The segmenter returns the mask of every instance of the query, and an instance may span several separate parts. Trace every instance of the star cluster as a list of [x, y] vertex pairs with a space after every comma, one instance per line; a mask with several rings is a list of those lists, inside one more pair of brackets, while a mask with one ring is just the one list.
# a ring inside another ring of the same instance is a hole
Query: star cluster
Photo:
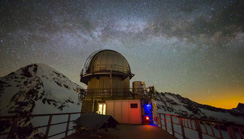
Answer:
[[12, 71], [29, 64], [36, 63], [44, 63], [62, 72], [73, 81], [79, 84], [79, 75], [87, 57], [94, 51], [102, 49], [112, 49], [117, 51], [124, 55], [130, 64], [132, 71], [135, 75], [132, 81], [138, 80], [145, 81], [148, 86], [155, 86], [156, 90], [176, 93], [194, 100], [198, 102], [226, 108], [231, 108], [236, 106], [238, 102], [244, 103], [244, 1], [238, 1], [225, 0], [217, 1], [193, 0], [139, 0], [127, 1], [123, 0], [119, 1], [109, 0], [65, 0], [61, 1], [57, 0], [50, 1], [46, 0], [22, 0], [18, 1], [10, 0], [0, 1], [0, 76], [6, 75]]

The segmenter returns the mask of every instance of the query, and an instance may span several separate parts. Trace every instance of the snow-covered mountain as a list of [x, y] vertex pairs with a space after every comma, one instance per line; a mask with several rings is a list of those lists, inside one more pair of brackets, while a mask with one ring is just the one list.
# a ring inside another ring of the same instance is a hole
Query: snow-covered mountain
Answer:
[[[190, 99], [182, 97], [179, 95], [166, 92], [164, 93], [160, 93], [156, 92], [154, 96], [157, 106], [157, 111], [160, 113], [170, 114], [182, 116], [187, 117], [198, 118], [208, 120], [220, 121], [225, 122], [233, 122], [237, 124], [244, 124], [244, 112], [237, 109], [234, 109], [230, 110], [218, 108], [207, 105], [203, 105], [190, 100]], [[241, 105], [240, 108], [241, 110]]]
[[[78, 95], [76, 92], [77, 88], [82, 89], [79, 85], [75, 84], [62, 74], [54, 69], [46, 65], [42, 64], [33, 64], [25, 67], [21, 68], [15, 72], [13, 72], [6, 76], [0, 78], [0, 115], [9, 115], [32, 114], [41, 114], [56, 113], [77, 112], [81, 112], [81, 103], [78, 99]], [[38, 121], [29, 119], [27, 120], [23, 120], [25, 127], [30, 127], [36, 124], [38, 125]], [[8, 129], [8, 123], [0, 123], [0, 132]], [[27, 138], [29, 135], [20, 137]]]
[[[62, 74], [49, 66], [42, 64], [33, 64], [22, 68], [4, 77], [0, 77], [0, 115], [10, 115], [33, 114], [61, 113], [72, 112], [79, 112], [81, 109], [81, 103], [78, 99], [78, 95], [76, 92], [77, 88], [82, 89], [79, 85], [75, 84]], [[154, 94], [154, 98], [157, 103], [157, 112], [178, 115], [186, 117], [191, 117], [219, 121], [232, 122], [240, 124], [244, 124], [244, 110], [243, 104], [239, 104], [237, 108], [230, 110], [222, 109], [200, 104], [172, 93], [157, 93]], [[32, 127], [43, 125], [43, 123], [48, 121], [37, 120], [30, 118], [25, 118], [18, 122], [18, 127], [28, 132], [18, 134], [15, 138], [40, 138], [44, 136], [43, 132], [38, 129], [32, 129]], [[7, 121], [0, 121], [0, 132], [6, 132], [9, 128], [11, 124]], [[67, 120], [67, 117], [59, 120], [63, 121]]]

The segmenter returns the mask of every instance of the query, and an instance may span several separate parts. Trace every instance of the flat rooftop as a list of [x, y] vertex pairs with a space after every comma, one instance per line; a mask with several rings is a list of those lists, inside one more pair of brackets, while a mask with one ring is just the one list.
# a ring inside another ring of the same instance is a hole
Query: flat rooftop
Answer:
[[118, 138], [123, 139], [146, 139], [144, 138], [153, 139], [160, 139], [164, 138], [171, 139], [175, 139], [175, 137], [162, 129], [154, 125], [138, 125], [120, 124], [122, 125], [118, 125], [117, 129], [108, 129], [108, 131], [102, 130], [98, 131], [97, 134], [98, 135], [80, 134], [76, 133], [64, 138], [65, 139], [78, 139], [82, 138], [89, 139], [93, 139], [97, 138], [102, 139], [114, 139]]

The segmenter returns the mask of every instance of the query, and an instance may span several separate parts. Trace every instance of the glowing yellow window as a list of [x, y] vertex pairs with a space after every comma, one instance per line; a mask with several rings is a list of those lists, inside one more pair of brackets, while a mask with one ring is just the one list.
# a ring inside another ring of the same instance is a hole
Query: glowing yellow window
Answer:
[[98, 106], [98, 114], [102, 114], [105, 115], [106, 113], [106, 104], [104, 103], [99, 103]]

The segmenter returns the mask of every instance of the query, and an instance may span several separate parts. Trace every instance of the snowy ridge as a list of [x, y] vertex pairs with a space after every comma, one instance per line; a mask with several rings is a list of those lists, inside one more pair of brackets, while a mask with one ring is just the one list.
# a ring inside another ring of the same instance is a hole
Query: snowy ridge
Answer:
[[[81, 109], [81, 103], [78, 99], [78, 95], [76, 92], [77, 88], [83, 89], [79, 85], [75, 84], [62, 74], [54, 69], [44, 64], [34, 64], [21, 68], [15, 72], [13, 72], [6, 76], [0, 78], [0, 115], [9, 115], [32, 114], [41, 114], [56, 113], [79, 112]], [[43, 121], [37, 121], [30, 119], [25, 119], [20, 122], [19, 126], [23, 128], [31, 127], [34, 125], [38, 125]], [[8, 129], [8, 123], [0, 123], [0, 132], [4, 132], [2, 131]], [[21, 138], [25, 138], [30, 137], [30, 134], [37, 133], [37, 131], [33, 131], [26, 135], [18, 137]], [[36, 136], [41, 136], [40, 134]]]
[[155, 100], [157, 104], [157, 112], [162, 113], [176, 115], [187, 117], [197, 118], [201, 119], [218, 121], [225, 122], [233, 122], [237, 124], [244, 124], [244, 112], [237, 110], [231, 110], [223, 109], [197, 103], [187, 98], [184, 98], [179, 95], [166, 92], [164, 93], [160, 93], [156, 92], [154, 96]]

